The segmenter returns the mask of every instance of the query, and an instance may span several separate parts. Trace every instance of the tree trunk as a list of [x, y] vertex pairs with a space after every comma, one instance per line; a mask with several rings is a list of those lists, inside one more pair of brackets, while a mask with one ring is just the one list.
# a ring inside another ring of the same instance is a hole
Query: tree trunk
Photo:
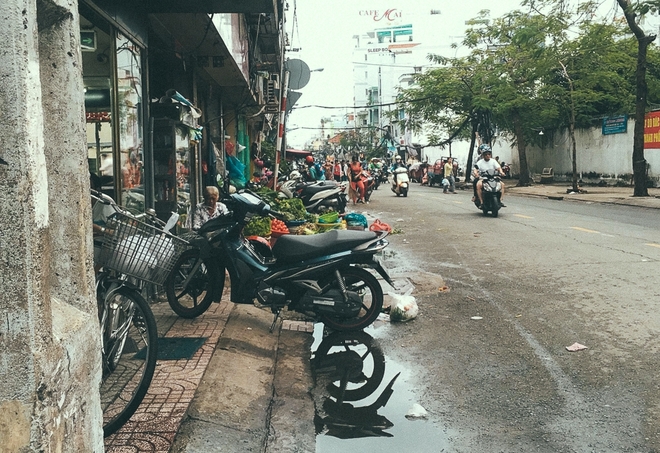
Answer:
[[472, 164], [473, 160], [474, 150], [476, 139], [477, 121], [473, 120], [471, 123], [472, 128], [471, 135], [471, 139], [467, 161], [465, 171], [465, 182], [468, 183], [471, 181], [472, 169], [473, 171]]
[[616, 0], [623, 11], [629, 27], [637, 39], [638, 45], [638, 49], [636, 73], [636, 105], [634, 135], [634, 140], [632, 162], [634, 182], [634, 192], [633, 196], [648, 196], [646, 166], [646, 161], [644, 155], [644, 131], [647, 96], [646, 69], [647, 65], [647, 49], [649, 44], [655, 40], [656, 35], [646, 35], [636, 22], [636, 13], [630, 9], [630, 0]]
[[513, 117], [514, 133], [515, 134], [519, 157], [520, 172], [518, 186], [529, 186], [532, 182], [530, 178], [526, 155], [526, 143], [524, 135], [523, 123], [518, 112], [516, 112]]

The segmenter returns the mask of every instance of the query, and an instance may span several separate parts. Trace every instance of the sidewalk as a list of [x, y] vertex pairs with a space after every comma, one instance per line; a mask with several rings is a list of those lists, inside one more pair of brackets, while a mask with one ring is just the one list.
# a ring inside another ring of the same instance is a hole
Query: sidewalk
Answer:
[[[313, 324], [300, 321], [279, 321], [274, 331], [268, 332], [274, 316], [270, 312], [251, 305], [238, 305], [225, 300], [214, 304], [200, 317], [190, 320], [180, 318], [172, 312], [166, 301], [151, 305], [158, 322], [159, 338], [205, 338], [203, 345], [188, 359], [158, 360], [155, 374], [146, 397], [134, 415], [122, 429], [105, 440], [105, 452], [110, 453], [139, 452], [151, 453], [186, 452], [210, 453], [217, 452], [235, 453], [249, 451], [314, 451], [313, 404], [308, 392], [311, 387], [309, 356], [303, 353], [311, 348]], [[291, 438], [296, 439], [296, 446], [287, 445]], [[281, 438], [278, 433], [286, 434], [287, 438]]]
[[574, 201], [596, 203], [602, 203], [633, 206], [648, 208], [660, 209], [660, 188], [652, 188], [648, 189], [649, 197], [633, 197], [634, 187], [606, 187], [588, 186], [582, 187], [584, 193], [566, 193], [572, 187], [570, 182], [560, 182], [548, 184], [537, 184], [527, 187], [517, 187], [518, 181], [514, 179], [504, 180], [506, 187], [506, 195], [532, 196], [535, 197], [548, 198], [560, 201]]

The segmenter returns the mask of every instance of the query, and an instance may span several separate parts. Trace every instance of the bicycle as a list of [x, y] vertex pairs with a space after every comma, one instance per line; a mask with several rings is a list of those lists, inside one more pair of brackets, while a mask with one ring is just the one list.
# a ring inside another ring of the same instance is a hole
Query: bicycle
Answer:
[[136, 216], [118, 205], [108, 196], [92, 190], [92, 197], [99, 202], [112, 206], [114, 211], [102, 230], [100, 256], [95, 264], [101, 266], [96, 279], [97, 300], [102, 338], [102, 380], [100, 389], [103, 414], [104, 438], [114, 433], [124, 425], [136, 411], [148, 391], [156, 367], [158, 334], [156, 321], [150, 306], [141, 293], [146, 283], [163, 284], [181, 253], [187, 248], [188, 244], [185, 240], [167, 233], [179, 217], [175, 213], [166, 224], [158, 219], [153, 211]]

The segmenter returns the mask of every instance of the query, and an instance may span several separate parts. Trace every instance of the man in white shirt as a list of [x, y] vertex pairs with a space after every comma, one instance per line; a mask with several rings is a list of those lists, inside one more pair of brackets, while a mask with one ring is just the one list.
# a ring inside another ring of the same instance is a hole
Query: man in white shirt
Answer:
[[[481, 145], [480, 148], [482, 150], [481, 155], [482, 158], [476, 162], [473, 172], [474, 177], [477, 182], [476, 187], [477, 195], [479, 199], [480, 205], [483, 205], [483, 196], [482, 192], [483, 188], [483, 182], [480, 177], [480, 172], [487, 172], [491, 174], [499, 174], [504, 177], [504, 174], [498, 162], [492, 158], [492, 151], [489, 145]], [[500, 198], [500, 207], [505, 207], [502, 201], [504, 194], [504, 183], [502, 183], [502, 190]]]

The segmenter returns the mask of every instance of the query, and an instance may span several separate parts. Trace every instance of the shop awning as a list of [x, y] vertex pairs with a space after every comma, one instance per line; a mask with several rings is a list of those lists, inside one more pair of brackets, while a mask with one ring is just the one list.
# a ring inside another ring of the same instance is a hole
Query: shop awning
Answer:
[[290, 149], [286, 149], [285, 154], [286, 159], [290, 160], [297, 159], [301, 159], [312, 155], [312, 151], [302, 150]]
[[219, 13], [275, 13], [280, 17], [283, 0], [242, 0], [238, 1], [234, 0], [146, 0], [147, 7], [149, 13], [204, 13], [208, 14]]

